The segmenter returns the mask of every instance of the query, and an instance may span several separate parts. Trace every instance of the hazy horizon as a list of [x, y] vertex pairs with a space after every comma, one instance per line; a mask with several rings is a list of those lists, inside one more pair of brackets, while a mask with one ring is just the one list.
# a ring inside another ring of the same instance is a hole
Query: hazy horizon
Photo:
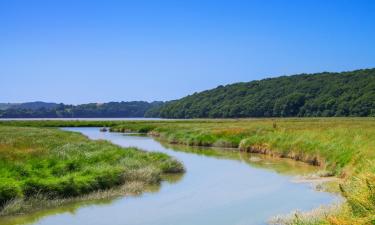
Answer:
[[304, 73], [348, 71], [375, 67], [375, 30], [373, 26], [375, 19], [375, 1], [366, 1], [344, 2], [339, 0], [329, 1], [270, 1], [266, 3], [262, 1], [192, 1], [186, 2], [164, 1], [157, 2], [151, 1], [126, 2], [120, 1], [101, 2], [97, 1], [36, 1], [14, 0], [0, 3], [0, 81], [2, 85], [0, 96], [0, 103], [15, 103], [39, 101], [72, 104], [80, 104], [93, 102], [128, 101], [166, 101], [180, 98], [193, 93], [237, 82], [244, 82], [278, 76]]

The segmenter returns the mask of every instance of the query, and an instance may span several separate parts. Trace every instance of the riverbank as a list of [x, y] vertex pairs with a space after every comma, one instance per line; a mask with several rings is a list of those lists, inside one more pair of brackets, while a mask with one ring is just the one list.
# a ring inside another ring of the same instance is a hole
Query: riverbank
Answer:
[[285, 157], [310, 163], [322, 168], [321, 176], [336, 176], [342, 178], [342, 182], [338, 184], [341, 193], [347, 200], [336, 213], [324, 214], [324, 218], [312, 222], [308, 220], [297, 218], [293, 220], [291, 224], [328, 224], [353, 225], [372, 224], [375, 220], [375, 126], [375, 118], [321, 118], [319, 119], [259, 119], [237, 120], [198, 120], [176, 121], [127, 122], [111, 127], [111, 131], [122, 132], [132, 132], [147, 133], [167, 142], [189, 145], [206, 146], [235, 147], [241, 150], [271, 155], [277, 157]]
[[180, 173], [184, 171], [182, 164], [163, 153], [151, 153], [132, 148], [123, 148], [106, 141], [93, 141], [80, 134], [51, 128], [13, 127], [0, 126], [0, 194], [1, 216], [30, 212], [44, 208], [49, 208], [76, 201], [100, 199], [127, 194], [136, 194], [142, 192], [147, 185], [160, 183], [163, 174], [174, 173]]
[[75, 207], [66, 206], [55, 208], [59, 211], [44, 210], [37, 213], [39, 219], [31, 220], [36, 213], [9, 218], [8, 223], [0, 218], [0, 224], [13, 225], [22, 218], [25, 222], [32, 220], [36, 224], [65, 225], [63, 224], [78, 225], [83, 223], [110, 224], [120, 224], [159, 225], [172, 224], [187, 225], [191, 224], [200, 225], [215, 224], [219, 225], [238, 224], [254, 224], [263, 225], [273, 216], [290, 212], [296, 209], [306, 211], [338, 201], [337, 195], [313, 190], [310, 184], [298, 184], [292, 181], [295, 177], [316, 173], [319, 168], [297, 161], [243, 152], [233, 149], [209, 148], [167, 144], [147, 135], [125, 134], [113, 132], [100, 132], [98, 128], [85, 128], [64, 128], [64, 130], [79, 132], [93, 140], [106, 140], [123, 147], [135, 146], [146, 151], [165, 153], [181, 161], [188, 172], [182, 176], [178, 174], [172, 175], [172, 180], [168, 179], [160, 185], [156, 185], [155, 192], [147, 192], [139, 196], [130, 196], [102, 201], [80, 204]]

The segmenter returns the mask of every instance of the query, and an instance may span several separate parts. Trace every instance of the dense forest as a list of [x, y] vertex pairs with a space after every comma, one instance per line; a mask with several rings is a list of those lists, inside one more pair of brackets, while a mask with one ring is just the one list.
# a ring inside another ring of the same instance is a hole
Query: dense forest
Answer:
[[123, 117], [144, 117], [145, 112], [151, 108], [162, 104], [162, 102], [154, 102], [150, 103], [142, 101], [134, 101], [130, 102], [112, 102], [100, 104], [95, 103], [76, 105], [69, 105], [52, 103], [38, 102], [33, 102], [18, 104], [2, 104], [2, 108], [0, 111], [0, 118], [80, 118], [78, 117], [84, 118]]
[[239, 83], [223, 86], [218, 86], [217, 88], [190, 95], [181, 99], [168, 102], [158, 107], [152, 108], [145, 115], [149, 117], [178, 118], [229, 118], [252, 117], [321, 117], [344, 116], [375, 116], [375, 69], [366, 69], [348, 72], [336, 73], [330, 73], [304, 74], [265, 79], [257, 81]]

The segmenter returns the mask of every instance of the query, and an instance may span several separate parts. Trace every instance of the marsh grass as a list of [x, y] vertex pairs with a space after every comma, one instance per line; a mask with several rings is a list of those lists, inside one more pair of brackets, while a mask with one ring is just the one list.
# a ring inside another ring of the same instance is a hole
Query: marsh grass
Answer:
[[21, 198], [12, 199], [5, 204], [0, 212], [0, 216], [7, 216], [34, 212], [43, 209], [50, 209], [73, 203], [80, 203], [80, 205], [84, 204], [85, 202], [90, 203], [97, 200], [106, 200], [114, 198], [119, 196], [130, 195], [136, 195], [140, 194], [146, 190], [148, 183], [137, 181], [127, 182], [126, 184], [108, 189], [104, 190], [98, 190], [81, 196], [62, 198], [51, 198], [46, 195], [38, 194], [27, 199]]
[[[335, 213], [328, 213], [323, 209], [319, 210], [325, 213], [304, 214], [304, 216], [294, 217], [289, 224], [323, 224], [346, 225], [356, 225], [375, 224], [375, 165], [375, 118], [300, 118], [278, 119], [268, 119], [188, 120], [164, 121], [116, 121], [109, 123], [93, 121], [84, 121], [76, 123], [72, 121], [14, 121], [0, 122], [0, 124], [12, 126], [60, 126], [109, 126], [111, 131], [120, 132], [132, 132], [147, 133], [167, 142], [175, 144], [205, 146], [234, 147], [246, 151], [266, 154], [278, 157], [286, 157], [316, 165], [324, 171], [323, 176], [335, 176], [343, 178], [340, 184], [340, 193], [347, 199]], [[39, 154], [33, 150], [30, 150], [30, 154]], [[15, 187], [16, 183], [10, 182], [11, 187]], [[19, 190], [11, 188], [17, 194]]]
[[343, 210], [342, 205], [336, 203], [326, 206], [321, 206], [310, 211], [305, 212], [295, 211], [290, 213], [286, 215], [279, 215], [275, 216], [268, 221], [269, 224], [274, 225], [311, 225], [328, 224], [330, 223], [326, 223], [325, 219], [333, 215], [337, 215], [339, 212]]
[[[346, 198], [346, 202], [335, 213], [327, 214], [321, 213], [299, 214], [291, 220], [285, 224], [319, 224], [354, 225], [375, 224], [375, 118], [305, 118], [295, 119], [251, 119], [229, 120], [194, 120], [184, 121], [126, 122], [112, 127], [110, 131], [125, 131], [142, 132], [144, 127], [152, 125], [153, 129], [146, 132], [168, 142], [187, 145], [236, 147], [244, 151], [266, 154], [278, 157], [285, 157], [309, 163], [320, 167], [324, 172], [321, 176], [337, 176], [341, 178], [340, 185], [340, 193]], [[319, 212], [327, 212], [323, 207]], [[337, 182], [330, 188], [337, 187]]]
[[182, 164], [165, 154], [144, 152], [134, 148], [122, 148], [107, 141], [93, 141], [80, 134], [51, 128], [12, 127], [0, 126], [0, 205], [2, 209], [0, 215], [13, 214], [37, 208], [41, 208], [68, 202], [81, 196], [93, 196], [92, 193], [103, 194], [112, 192], [96, 192], [109, 190], [114, 187], [119, 187], [129, 183], [157, 184], [164, 173], [178, 173], [184, 170]]

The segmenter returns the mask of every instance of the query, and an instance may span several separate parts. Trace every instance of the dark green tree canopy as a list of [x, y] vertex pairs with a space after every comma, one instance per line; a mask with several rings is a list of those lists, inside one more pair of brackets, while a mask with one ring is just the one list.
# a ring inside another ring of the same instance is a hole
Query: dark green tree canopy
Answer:
[[171, 101], [157, 108], [147, 112], [146, 116], [153, 117], [176, 118], [230, 118], [253, 117], [300, 117], [323, 116], [327, 117], [336, 116], [375, 116], [375, 69], [365, 69], [348, 72], [336, 73], [330, 73], [304, 74], [265, 79], [257, 81], [238, 83], [218, 87], [214, 89], [193, 94], [178, 100]]
[[79, 117], [84, 118], [88, 118], [121, 117], [144, 117], [145, 112], [153, 107], [159, 106], [163, 102], [154, 102], [150, 103], [142, 101], [133, 101], [131, 102], [112, 102], [100, 104], [96, 103], [77, 105], [70, 105], [50, 103], [36, 102], [19, 104], [8, 107], [4, 110], [0, 110], [0, 117], [5, 118], [75, 118]]

